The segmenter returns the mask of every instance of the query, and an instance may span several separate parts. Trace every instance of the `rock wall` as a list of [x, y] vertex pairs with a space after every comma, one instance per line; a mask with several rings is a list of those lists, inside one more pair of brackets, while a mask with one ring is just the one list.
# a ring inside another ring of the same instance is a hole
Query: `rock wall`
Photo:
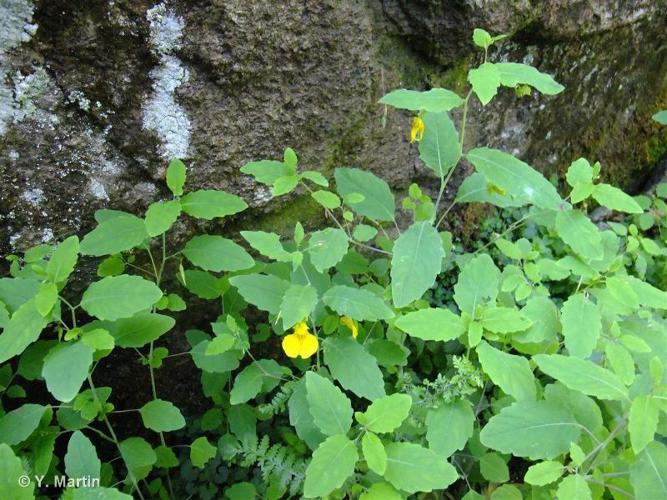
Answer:
[[162, 178], [168, 158], [180, 155], [190, 167], [189, 186], [221, 188], [244, 196], [253, 208], [250, 218], [278, 229], [295, 214], [306, 218], [311, 208], [307, 198], [267, 207], [268, 192], [237, 171], [249, 159], [280, 157], [286, 145], [298, 150], [302, 163], [328, 173], [335, 165], [356, 165], [373, 170], [400, 190], [416, 178], [428, 178], [407, 138], [410, 117], [375, 104], [382, 94], [396, 87], [425, 88], [442, 84], [463, 93], [466, 69], [479, 57], [470, 41], [473, 26], [515, 35], [490, 55], [493, 60], [522, 60], [554, 74], [567, 88], [561, 96], [517, 98], [511, 91], [484, 109], [477, 102], [471, 110], [468, 140], [507, 149], [549, 173], [562, 173], [572, 159], [582, 154], [603, 163], [603, 175], [634, 190], [667, 150], [667, 133], [649, 120], [651, 114], [667, 105], [667, 7], [665, 0], [281, 0], [177, 0], [160, 2], [143, 0], [1, 0], [0, 5], [0, 254], [90, 229], [94, 210], [108, 205], [137, 212], [167, 193]]

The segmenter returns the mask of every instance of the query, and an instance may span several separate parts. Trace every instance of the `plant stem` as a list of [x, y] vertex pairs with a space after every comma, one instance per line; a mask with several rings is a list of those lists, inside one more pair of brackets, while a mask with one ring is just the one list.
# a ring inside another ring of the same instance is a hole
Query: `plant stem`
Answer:
[[134, 474], [122, 453], [120, 443], [106, 414], [104, 413], [102, 404], [99, 398], [94, 384], [91, 375], [88, 373], [87, 380], [95, 399], [102, 412], [102, 417], [109, 431], [112, 440], [116, 445], [119, 451], [121, 457], [128, 471], [128, 475], [140, 498], [143, 500], [144, 498], [143, 494], [140, 489], [136, 478]]

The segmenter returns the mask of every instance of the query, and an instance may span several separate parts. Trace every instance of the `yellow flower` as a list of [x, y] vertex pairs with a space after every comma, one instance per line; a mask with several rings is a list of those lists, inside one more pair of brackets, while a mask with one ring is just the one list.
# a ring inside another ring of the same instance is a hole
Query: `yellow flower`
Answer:
[[418, 142], [422, 140], [425, 128], [425, 125], [422, 119], [417, 115], [413, 120], [412, 126], [410, 134], [411, 143], [416, 141]]
[[306, 321], [302, 321], [294, 326], [293, 333], [284, 336], [282, 342], [283, 351], [291, 358], [295, 358], [299, 356], [304, 359], [306, 359], [317, 352], [319, 345], [317, 337], [310, 332]]
[[340, 318], [340, 322], [351, 330], [353, 338], [357, 339], [358, 333], [358, 326], [356, 322], [350, 318], [346, 316], [343, 316]]

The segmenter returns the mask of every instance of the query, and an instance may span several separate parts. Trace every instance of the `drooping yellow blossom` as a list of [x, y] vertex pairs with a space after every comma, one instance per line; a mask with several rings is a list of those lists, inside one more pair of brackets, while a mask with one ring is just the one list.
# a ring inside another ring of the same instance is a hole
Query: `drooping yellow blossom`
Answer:
[[358, 326], [356, 322], [350, 318], [346, 316], [343, 316], [340, 318], [340, 322], [351, 330], [353, 338], [357, 339], [358, 333]]
[[410, 135], [411, 143], [416, 141], [418, 142], [422, 140], [425, 128], [425, 125], [422, 119], [417, 115], [413, 120]]
[[283, 336], [282, 345], [284, 351], [288, 357], [293, 358], [299, 357], [306, 359], [317, 352], [319, 345], [317, 337], [310, 332], [306, 321], [302, 321], [294, 326], [293, 333]]

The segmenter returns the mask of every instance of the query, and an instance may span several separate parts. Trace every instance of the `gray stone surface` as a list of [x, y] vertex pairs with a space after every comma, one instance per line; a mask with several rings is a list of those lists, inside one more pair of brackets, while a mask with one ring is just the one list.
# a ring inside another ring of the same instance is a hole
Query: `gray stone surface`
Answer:
[[443, 84], [461, 93], [465, 92], [465, 69], [479, 60], [470, 42], [472, 28], [479, 25], [494, 33], [513, 32], [513, 38], [491, 54], [493, 60], [522, 60], [554, 74], [568, 88], [561, 96], [518, 98], [508, 91], [486, 108], [473, 104], [468, 141], [505, 148], [551, 173], [560, 172], [579, 154], [603, 162], [605, 176], [635, 188], [667, 149], [666, 133], [648, 119], [657, 109], [667, 107], [667, 12], [664, 1], [578, 0], [573, 1], [429, 0], [178, 0], [161, 2], [141, 0], [0, 0], [0, 254], [91, 228], [93, 211], [106, 205], [138, 212], [167, 193], [162, 178], [168, 157], [182, 155], [190, 168], [189, 186], [226, 189], [244, 196], [254, 209], [250, 216], [260, 221], [268, 210], [280, 210], [283, 223], [293, 214], [309, 218], [307, 204], [296, 202], [296, 210], [267, 203], [267, 192], [237, 171], [247, 160], [279, 157], [287, 145], [298, 151], [302, 164], [328, 172], [337, 164], [368, 167], [400, 189], [416, 178], [428, 178], [407, 138], [410, 116], [375, 104], [383, 93], [397, 87], [424, 88]]

